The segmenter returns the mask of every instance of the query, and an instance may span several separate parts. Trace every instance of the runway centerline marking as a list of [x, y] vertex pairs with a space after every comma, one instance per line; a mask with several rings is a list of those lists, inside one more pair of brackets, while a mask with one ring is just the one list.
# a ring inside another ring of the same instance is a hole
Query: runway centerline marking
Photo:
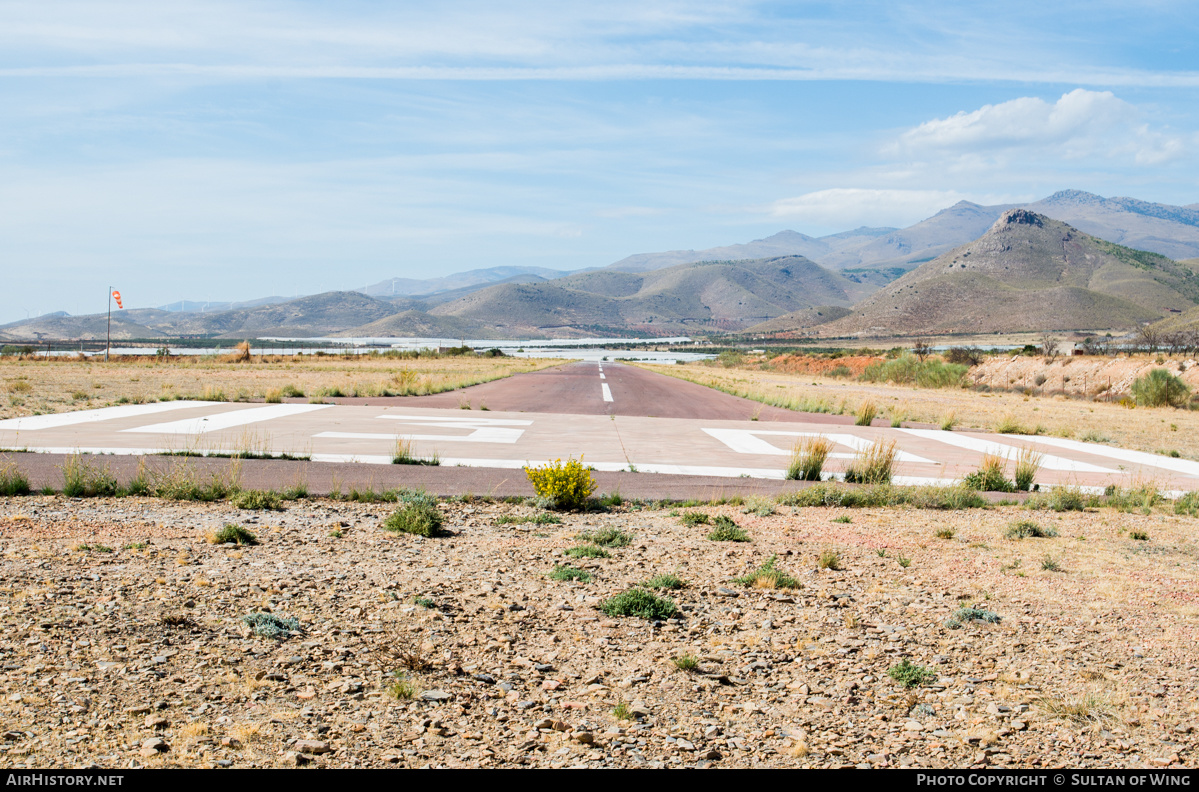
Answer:
[[131, 433], [179, 435], [196, 435], [244, 425], [272, 420], [329, 408], [334, 405], [309, 405], [279, 404], [242, 410], [235, 410], [208, 416], [127, 429], [121, 431]]
[[602, 383], [602, 396], [604, 402], [613, 402], [613, 398], [609, 387], [607, 383]]
[[[410, 433], [366, 433], [333, 431], [314, 434], [313, 438], [380, 440], [394, 441], [398, 439], [427, 441], [450, 442], [500, 443], [511, 444], [518, 442], [525, 430], [497, 427], [477, 427], [470, 435], [429, 435]], [[470, 428], [457, 425], [451, 425], [451, 428]]]

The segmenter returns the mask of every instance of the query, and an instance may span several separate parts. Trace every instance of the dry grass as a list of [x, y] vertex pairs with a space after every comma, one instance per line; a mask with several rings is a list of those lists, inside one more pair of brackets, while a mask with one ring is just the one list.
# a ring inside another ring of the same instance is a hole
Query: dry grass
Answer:
[[39, 360], [0, 359], [0, 380], [8, 394], [0, 403], [0, 419], [79, 409], [76, 393], [93, 392], [87, 406], [100, 407], [123, 403], [144, 403], [183, 398], [230, 401], [285, 398], [302, 393], [306, 398], [339, 392], [345, 395], [379, 396], [385, 391], [400, 395], [423, 395], [448, 391], [560, 364], [562, 360], [509, 358], [449, 357], [408, 360], [363, 357], [265, 356], [234, 365], [212, 355], [161, 361], [152, 358], [122, 358], [111, 361], [63, 359]]
[[[968, 389], [927, 389], [832, 378], [810, 373], [795, 374], [758, 368], [760, 361], [752, 358], [742, 368], [720, 369], [697, 364], [676, 365], [634, 364], [643, 368], [788, 409], [854, 414], [865, 402], [874, 402], [884, 414], [901, 405], [905, 422], [941, 427], [949, 414], [955, 429], [994, 431], [1006, 418], [1032, 432], [1038, 425], [1048, 434], [1085, 440], [1088, 435], [1106, 437], [1121, 447], [1154, 453], [1176, 449], [1184, 458], [1199, 459], [1199, 413], [1169, 408], [1127, 408], [1115, 403], [1079, 399], [1045, 393], [984, 392]], [[1095, 364], [1091, 358], [1064, 358], [1053, 364], [1053, 369], [1076, 369], [1069, 384], [1082, 383], [1081, 368]], [[1130, 362], [1126, 357], [1117, 362], [1131, 370], [1155, 366], [1154, 358], [1139, 355]], [[1020, 358], [1019, 365], [1037, 365], [1039, 358]], [[1124, 380], [1112, 374], [1112, 391]], [[1086, 380], [1093, 384], [1100, 375], [1096, 373]], [[1192, 367], [1186, 374], [1199, 373], [1199, 367]]]

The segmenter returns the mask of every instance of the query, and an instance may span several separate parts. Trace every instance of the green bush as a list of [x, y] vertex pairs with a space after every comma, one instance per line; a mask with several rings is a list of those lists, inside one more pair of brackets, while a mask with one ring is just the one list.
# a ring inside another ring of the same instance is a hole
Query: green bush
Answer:
[[257, 545], [259, 543], [254, 533], [240, 526], [233, 524], [225, 524], [221, 529], [210, 536], [210, 544], [222, 544]]
[[685, 588], [686, 582], [672, 574], [659, 574], [646, 581], [643, 585], [645, 588], [663, 590], [675, 590]]
[[905, 688], [917, 687], [934, 681], [937, 675], [930, 669], [911, 663], [907, 658], [888, 669], [888, 675], [894, 680]]
[[539, 467], [526, 467], [525, 472], [537, 496], [552, 500], [556, 508], [566, 510], [582, 509], [597, 486], [589, 471], [584, 467], [581, 460], [569, 459], [565, 464], [559, 459]]
[[780, 495], [777, 499], [780, 504], [801, 507], [834, 507], [857, 508], [894, 506], [907, 504], [916, 508], [954, 510], [989, 507], [988, 502], [976, 492], [960, 485], [944, 487], [936, 486], [903, 487], [886, 484], [854, 488], [830, 482], [820, 484]]
[[1153, 369], [1147, 374], [1137, 379], [1132, 385], [1131, 394], [1138, 406], [1157, 407], [1163, 406], [1186, 407], [1190, 394], [1190, 388], [1178, 377], [1165, 369]]
[[706, 513], [694, 511], [688, 511], [681, 514], [681, 521], [684, 526], [691, 527], [701, 524], [710, 524], [710, 518]]
[[592, 582], [593, 577], [590, 572], [566, 565], [556, 565], [549, 575], [551, 579], [559, 581], [578, 581], [584, 583]]
[[679, 612], [676, 604], [668, 598], [660, 597], [640, 588], [633, 588], [605, 600], [600, 605], [601, 611], [610, 616], [634, 616], [651, 620], [664, 620], [675, 616]]
[[1194, 517], [1199, 517], [1199, 491], [1192, 491], [1186, 493], [1175, 501], [1174, 506], [1174, 513], [1180, 515], [1188, 515]]
[[266, 510], [279, 511], [283, 509], [282, 500], [278, 493], [273, 491], [253, 490], [242, 490], [235, 495], [232, 500], [233, 505], [242, 510]]
[[609, 558], [610, 554], [607, 550], [593, 545], [580, 545], [566, 549], [564, 552], [565, 555], [575, 558]]
[[946, 621], [945, 626], [950, 629], [957, 629], [961, 627], [964, 622], [979, 620], [989, 623], [996, 624], [1001, 621], [1001, 617], [997, 614], [991, 611], [974, 607], [961, 607]]
[[614, 528], [606, 528], [599, 531], [586, 531], [579, 534], [577, 538], [597, 546], [615, 548], [628, 546], [632, 540], [633, 536]]
[[707, 536], [708, 540], [719, 541], [750, 542], [751, 540], [747, 533], [737, 525], [732, 519], [725, 515], [718, 515], [714, 522], [714, 528]]
[[300, 623], [297, 618], [280, 617], [270, 613], [260, 612], [255, 612], [242, 617], [241, 621], [249, 626], [256, 636], [280, 640], [286, 638], [290, 633], [300, 631]]
[[906, 354], [896, 359], [873, 363], [866, 367], [860, 379], [870, 382], [889, 382], [899, 384], [914, 384], [919, 387], [931, 388], [961, 387], [968, 373], [969, 366], [945, 362], [931, 357], [921, 362], [916, 356]]
[[983, 457], [979, 470], [965, 476], [962, 481], [963, 485], [971, 489], [980, 491], [1011, 492], [1016, 491], [1016, 485], [1006, 478], [1004, 460], [1000, 457], [986, 453]]
[[1049, 493], [1036, 493], [1025, 502], [1025, 507], [1034, 510], [1051, 510], [1056, 512], [1071, 511], [1083, 511], [1086, 505], [1086, 499], [1083, 492], [1076, 487], [1072, 487], [1059, 485], [1052, 488]]
[[1050, 538], [1058, 536], [1058, 531], [1051, 526], [1043, 527], [1034, 522], [1026, 520], [1022, 520], [1014, 523], [1006, 530], [1005, 534], [1007, 538], [1016, 540], [1026, 538]]
[[394, 533], [405, 533], [429, 538], [440, 535], [442, 531], [442, 519], [441, 514], [435, 503], [417, 499], [402, 505], [386, 518], [383, 524], [384, 529]]

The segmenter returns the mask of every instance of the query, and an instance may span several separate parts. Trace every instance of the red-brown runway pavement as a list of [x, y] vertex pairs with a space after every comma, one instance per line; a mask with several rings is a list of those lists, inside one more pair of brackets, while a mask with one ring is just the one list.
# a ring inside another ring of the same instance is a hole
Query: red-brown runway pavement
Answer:
[[896, 484], [948, 484], [977, 469], [985, 453], [1013, 459], [1026, 447], [1041, 453], [1040, 485], [1067, 484], [1090, 488], [1148, 482], [1173, 493], [1199, 489], [1199, 462], [1059, 438], [854, 426], [852, 417], [795, 413], [724, 394], [701, 386], [616, 363], [574, 363], [430, 397], [335, 399], [333, 404], [286, 403], [278, 404], [177, 401], [113, 407], [0, 421], [0, 448], [59, 455], [77, 452], [134, 456], [186, 451], [221, 455], [245, 450], [307, 456], [315, 463], [390, 465], [399, 441], [409, 442], [416, 457], [438, 456], [442, 467], [516, 469], [559, 458], [580, 457], [598, 471], [625, 471], [719, 478], [782, 479], [794, 444], [803, 436], [824, 435], [836, 444], [825, 471], [838, 476], [853, 457], [879, 439], [897, 442]]

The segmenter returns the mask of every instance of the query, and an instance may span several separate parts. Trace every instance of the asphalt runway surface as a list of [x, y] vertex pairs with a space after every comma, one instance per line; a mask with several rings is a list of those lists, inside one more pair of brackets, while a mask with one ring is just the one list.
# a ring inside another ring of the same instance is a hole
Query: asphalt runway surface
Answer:
[[[1027, 448], [1041, 454], [1040, 485], [1068, 484], [1098, 491], [1109, 485], [1125, 486], [1147, 480], [1172, 493], [1199, 489], [1199, 463], [1068, 439], [944, 431], [923, 427], [854, 426], [852, 416], [811, 415], [772, 408], [677, 379], [618, 364], [573, 363], [436, 396], [420, 397], [337, 399], [331, 404], [311, 404], [298, 400], [280, 404], [175, 401], [113, 407], [0, 421], [0, 447], [38, 453], [10, 453], [4, 457], [27, 471], [36, 486], [62, 487], [61, 461], [74, 452], [109, 456], [102, 461], [124, 476], [132, 476], [139, 457], [158, 470], [164, 465], [230, 465], [228, 459], [167, 456], [163, 454], [226, 455], [246, 451], [306, 457], [306, 463], [248, 459], [239, 462], [246, 487], [281, 489], [293, 483], [301, 466], [315, 495], [340, 486], [421, 486], [443, 494], [530, 494], [522, 468], [557, 459], [580, 458], [628, 497], [718, 497], [714, 492], [773, 492], [800, 484], [783, 481], [793, 445], [805, 436], [824, 436], [835, 444], [824, 470], [835, 476], [876, 441], [894, 442], [898, 450], [894, 484], [951, 484], [977, 469], [987, 453], [1012, 461]], [[417, 459], [438, 459], [440, 466], [392, 464], [401, 444]]]

